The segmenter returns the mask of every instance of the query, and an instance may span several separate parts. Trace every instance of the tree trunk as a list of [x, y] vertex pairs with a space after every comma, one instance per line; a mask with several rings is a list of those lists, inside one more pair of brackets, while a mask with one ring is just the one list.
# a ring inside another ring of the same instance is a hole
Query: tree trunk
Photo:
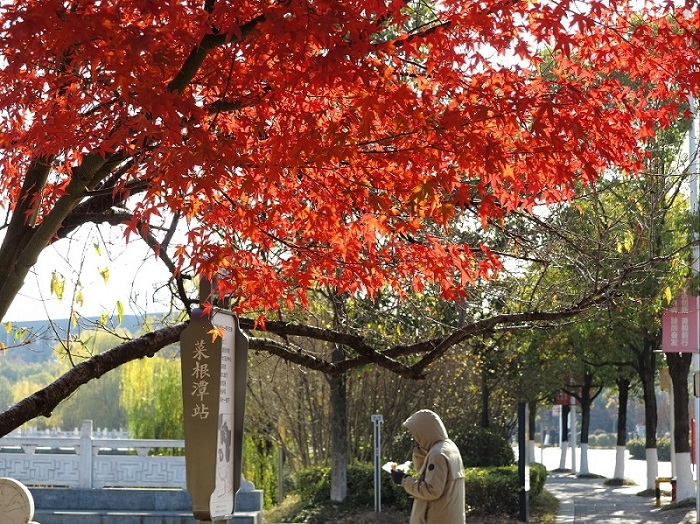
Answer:
[[689, 444], [690, 430], [689, 397], [687, 385], [688, 381], [688, 375], [692, 358], [692, 353], [666, 353], [672, 385], [674, 409], [673, 435], [676, 461], [675, 474], [677, 481], [676, 487], [677, 501], [692, 497], [695, 490], [691, 468], [690, 446]]
[[330, 391], [331, 426], [331, 488], [330, 499], [335, 502], [343, 502], [347, 495], [348, 438], [347, 431], [347, 394], [346, 381], [344, 376], [338, 377], [329, 377]]
[[536, 462], [535, 451], [536, 426], [537, 412], [537, 401], [533, 400], [528, 402], [528, 432], [527, 439], [528, 449], [528, 458], [527, 456], [528, 463]]
[[[343, 502], [347, 495], [348, 440], [348, 422], [347, 389], [346, 376], [327, 376], [330, 386], [331, 434], [331, 491], [330, 496], [332, 502]], [[333, 320], [334, 328], [340, 331], [346, 323], [345, 296], [332, 293], [330, 297], [333, 305]], [[334, 344], [331, 358], [334, 363], [345, 361], [345, 352], [343, 346], [339, 344]]]
[[618, 388], [618, 413], [617, 422], [616, 461], [613, 479], [623, 480], [625, 472], [625, 456], [627, 437], [627, 410], [630, 385], [631, 381], [626, 378], [619, 378], [616, 380]]
[[561, 449], [560, 464], [559, 469], [565, 469], [566, 460], [566, 456], [568, 448], [568, 422], [570, 409], [570, 405], [561, 405], [561, 417], [562, 421], [561, 428]]
[[581, 421], [580, 444], [581, 449], [580, 456], [580, 464], [579, 473], [582, 475], [588, 475], [589, 473], [587, 452], [588, 448], [588, 436], [590, 425], [590, 415], [592, 400], [591, 392], [593, 375], [588, 372], [584, 374], [584, 380], [580, 390], [581, 416]]
[[581, 445], [581, 457], [580, 474], [585, 475], [589, 474], [587, 453], [588, 449], [588, 443], [590, 427], [590, 418], [592, 403], [602, 391], [602, 387], [598, 386], [595, 392], [596, 387], [593, 383], [595, 376], [591, 371], [585, 371], [580, 390], [581, 391], [579, 400], [581, 405], [582, 418], [580, 443]]

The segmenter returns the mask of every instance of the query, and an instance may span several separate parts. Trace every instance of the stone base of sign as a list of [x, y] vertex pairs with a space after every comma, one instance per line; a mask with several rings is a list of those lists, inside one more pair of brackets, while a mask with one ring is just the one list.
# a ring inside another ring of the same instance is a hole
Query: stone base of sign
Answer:
[[34, 516], [34, 503], [33, 498], [28, 488], [18, 481], [14, 479], [6, 477], [0, 477], [0, 512], [3, 524], [38, 524], [32, 520]]
[[[35, 518], [42, 524], [199, 524], [192, 515], [190, 495], [184, 490], [176, 489], [82, 489], [32, 488], [36, 507]], [[244, 481], [236, 497], [236, 505], [235, 514], [228, 524], [262, 524], [262, 508], [263, 494], [261, 490], [256, 490], [252, 483]]]
[[243, 512], [262, 512], [264, 502], [263, 495], [263, 491], [256, 489], [253, 483], [242, 477], [240, 488], [236, 496], [235, 511], [236, 513]]
[[[42, 518], [41, 524], [201, 524], [201, 522], [194, 519], [190, 513], [184, 514], [177, 512], [133, 512], [123, 511], [59, 511], [45, 514]], [[258, 513], [236, 513], [227, 524], [263, 524], [262, 519]]]

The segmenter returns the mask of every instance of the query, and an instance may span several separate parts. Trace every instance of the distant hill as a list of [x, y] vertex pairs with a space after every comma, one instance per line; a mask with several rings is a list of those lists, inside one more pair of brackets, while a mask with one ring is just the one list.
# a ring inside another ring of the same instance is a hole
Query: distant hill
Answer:
[[[69, 318], [62, 319], [12, 322], [9, 331], [6, 323], [0, 326], [0, 341], [8, 348], [1, 356], [15, 362], [38, 363], [55, 360], [54, 348], [61, 340], [78, 335], [84, 331], [94, 331], [100, 321], [100, 317], [80, 318], [79, 324], [72, 324]], [[133, 334], [138, 333], [143, 328], [144, 317], [136, 315], [124, 315], [121, 324], [114, 323], [111, 327], [124, 329]]]

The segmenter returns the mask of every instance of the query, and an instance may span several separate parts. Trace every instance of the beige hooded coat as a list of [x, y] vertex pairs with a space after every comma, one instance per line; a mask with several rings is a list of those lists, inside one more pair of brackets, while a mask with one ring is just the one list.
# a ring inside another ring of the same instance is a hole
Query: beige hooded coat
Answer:
[[429, 410], [420, 410], [406, 420], [403, 425], [411, 432], [417, 446], [414, 446], [413, 461], [419, 478], [405, 476], [400, 485], [414, 498], [409, 524], [465, 524], [464, 472], [462, 459], [458, 448], [449, 438], [443, 423], [437, 414]]

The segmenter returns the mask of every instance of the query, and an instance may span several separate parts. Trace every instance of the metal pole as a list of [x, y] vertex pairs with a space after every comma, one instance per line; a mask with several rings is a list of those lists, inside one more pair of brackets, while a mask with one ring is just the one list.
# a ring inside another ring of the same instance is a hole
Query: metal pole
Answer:
[[[698, 140], [696, 127], [697, 123], [697, 117], [694, 97], [689, 96], [689, 106], [691, 114], [691, 122], [688, 144], [689, 153], [690, 191], [690, 203], [692, 216], [695, 217], [698, 211]], [[697, 347], [693, 355], [694, 381], [695, 436], [696, 489], [696, 524], [700, 524], [700, 483], [697, 478], [700, 465], [700, 393], [698, 387], [700, 380], [700, 347]], [[692, 251], [692, 271], [695, 276], [700, 272], [700, 248], [697, 244], [698, 238], [697, 232], [693, 229], [693, 237], [694, 243]], [[700, 329], [700, 309], [696, 308], [696, 324]]]
[[570, 397], [570, 436], [569, 441], [571, 448], [571, 460], [572, 464], [571, 467], [573, 474], [577, 473], [576, 454], [576, 399], [572, 394]]
[[277, 480], [278, 484], [278, 494], [277, 498], [278, 500], [278, 504], [282, 503], [284, 499], [284, 470], [283, 472], [284, 464], [284, 451], [282, 447], [280, 441], [280, 445], [278, 449], [278, 476]]
[[374, 447], [374, 478], [375, 498], [374, 502], [375, 512], [381, 512], [381, 450], [380, 425], [383, 420], [383, 416], [379, 414], [371, 415], [371, 419], [373, 423]]

